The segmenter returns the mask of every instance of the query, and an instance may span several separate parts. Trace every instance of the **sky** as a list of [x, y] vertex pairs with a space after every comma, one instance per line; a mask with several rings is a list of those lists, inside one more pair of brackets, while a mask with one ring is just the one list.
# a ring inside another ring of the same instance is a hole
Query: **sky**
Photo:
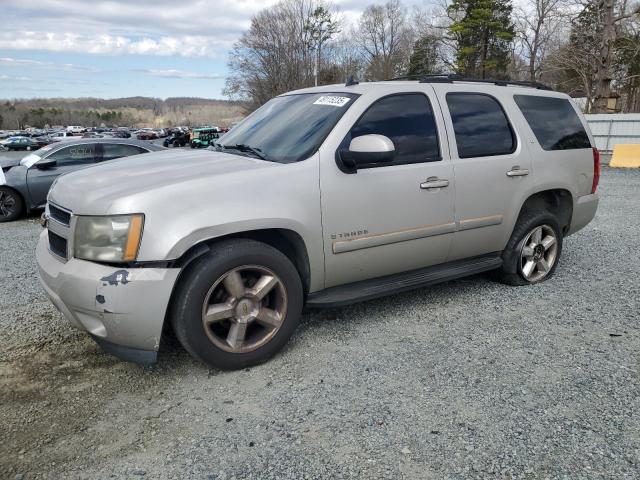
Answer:
[[[0, 98], [98, 97], [111, 98], [134, 96], [166, 97], [187, 96], [210, 98], [224, 98], [222, 92], [227, 71], [228, 54], [234, 43], [249, 26], [252, 15], [277, 2], [273, 0], [256, 1], [252, 0], [114, 0], [106, 1], [84, 0], [0, 0], [2, 23], [0, 30]], [[337, 4], [346, 22], [355, 20], [372, 0], [337, 0]], [[404, 0], [406, 6], [422, 5], [425, 0]]]

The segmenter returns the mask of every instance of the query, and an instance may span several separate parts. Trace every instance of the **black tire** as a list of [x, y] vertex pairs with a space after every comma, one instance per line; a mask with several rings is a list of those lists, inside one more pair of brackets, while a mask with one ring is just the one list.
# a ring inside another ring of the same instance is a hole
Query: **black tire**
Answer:
[[[182, 274], [173, 297], [170, 312], [170, 320], [176, 336], [184, 348], [194, 357], [211, 366], [227, 370], [240, 369], [265, 362], [283, 348], [296, 329], [299, 322], [303, 304], [303, 290], [300, 276], [291, 261], [281, 252], [270, 246], [256, 241], [245, 239], [237, 239], [220, 242], [211, 247], [211, 251], [195, 260]], [[244, 353], [235, 353], [226, 351], [216, 345], [209, 339], [203, 324], [203, 305], [212, 286], [231, 269], [247, 265], [255, 265], [267, 268], [279, 277], [287, 295], [287, 307], [280, 327], [268, 342], [254, 350]]]
[[174, 148], [176, 148], [180, 146], [180, 145], [178, 140], [174, 140], [173, 144], [172, 144]]
[[[552, 277], [559, 263], [561, 255], [563, 243], [563, 239], [562, 230], [556, 217], [548, 211], [529, 211], [521, 214], [517, 222], [511, 237], [502, 255], [503, 261], [503, 267], [495, 272], [494, 277], [499, 281], [506, 284], [516, 286], [529, 285], [545, 281]], [[540, 279], [532, 281], [528, 280], [525, 276], [520, 265], [522, 250], [524, 246], [524, 241], [529, 233], [540, 226], [548, 226], [555, 232], [557, 248], [557, 252], [555, 256], [555, 260], [546, 275]]]
[[20, 194], [11, 188], [4, 187], [0, 187], [0, 223], [13, 221], [19, 218], [23, 215], [25, 208], [24, 201]]

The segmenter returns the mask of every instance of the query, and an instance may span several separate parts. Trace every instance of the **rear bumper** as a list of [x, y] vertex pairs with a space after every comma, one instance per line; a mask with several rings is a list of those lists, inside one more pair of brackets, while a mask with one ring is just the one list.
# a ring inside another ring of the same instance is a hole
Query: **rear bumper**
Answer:
[[570, 235], [578, 231], [583, 228], [592, 221], [596, 213], [599, 201], [599, 197], [597, 193], [593, 194], [578, 197], [575, 203], [570, 227], [569, 231], [566, 235]]
[[46, 229], [41, 236], [37, 247], [36, 256], [41, 283], [52, 302], [74, 326], [89, 333], [105, 350], [125, 360], [146, 363], [154, 362], [159, 345], [168, 303], [180, 269], [137, 268], [120, 269], [82, 260], [72, 259], [64, 263], [52, 255], [48, 249]]

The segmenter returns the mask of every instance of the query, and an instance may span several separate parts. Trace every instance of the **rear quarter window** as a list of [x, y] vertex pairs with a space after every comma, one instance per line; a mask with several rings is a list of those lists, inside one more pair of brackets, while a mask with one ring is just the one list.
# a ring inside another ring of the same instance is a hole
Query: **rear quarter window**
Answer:
[[513, 153], [516, 148], [516, 141], [514, 133], [503, 109], [499, 102], [492, 96], [482, 93], [460, 92], [452, 92], [445, 95], [453, 126], [459, 158], [466, 158], [504, 155]]
[[527, 95], [514, 95], [514, 99], [542, 148], [548, 151], [574, 149], [591, 148], [590, 140], [576, 112], [568, 99]]

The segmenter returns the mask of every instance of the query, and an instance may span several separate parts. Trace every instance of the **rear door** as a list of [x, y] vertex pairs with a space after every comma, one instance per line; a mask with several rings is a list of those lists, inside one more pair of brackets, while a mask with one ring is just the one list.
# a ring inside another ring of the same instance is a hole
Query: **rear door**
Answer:
[[525, 140], [520, 134], [521, 128], [513, 111], [515, 107], [509, 87], [491, 88], [473, 85], [452, 84], [438, 86], [437, 90], [440, 103], [443, 107], [449, 139], [456, 184], [455, 203], [455, 215], [457, 230], [453, 240], [448, 260], [454, 260], [503, 250], [510, 236], [523, 200], [533, 186], [531, 159]]
[[[83, 143], [62, 148], [46, 156], [34, 165], [30, 167], [27, 173], [27, 185], [33, 206], [43, 206], [46, 202], [46, 197], [53, 182], [58, 176], [87, 166], [96, 162], [96, 144], [90, 143]], [[55, 160], [55, 165], [44, 169], [38, 168], [38, 163]]]

